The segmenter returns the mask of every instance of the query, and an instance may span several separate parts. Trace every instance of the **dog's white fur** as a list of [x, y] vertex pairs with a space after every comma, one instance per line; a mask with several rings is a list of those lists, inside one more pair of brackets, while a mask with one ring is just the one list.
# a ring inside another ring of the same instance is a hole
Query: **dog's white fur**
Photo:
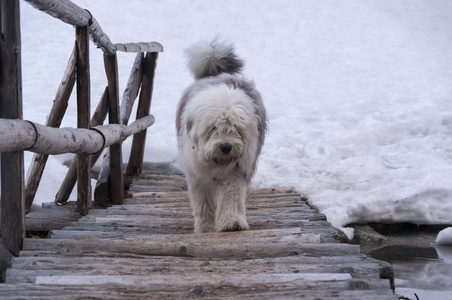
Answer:
[[188, 65], [196, 80], [184, 93], [178, 107], [176, 122], [178, 136], [179, 158], [186, 175], [191, 205], [193, 212], [196, 232], [244, 230], [249, 228], [246, 218], [246, 198], [249, 183], [254, 173], [257, 160], [264, 142], [267, 122], [265, 109], [260, 95], [256, 90], [253, 83], [237, 75], [243, 66], [243, 61], [236, 56], [232, 45], [215, 39], [212, 43], [200, 43], [187, 50], [189, 58]]

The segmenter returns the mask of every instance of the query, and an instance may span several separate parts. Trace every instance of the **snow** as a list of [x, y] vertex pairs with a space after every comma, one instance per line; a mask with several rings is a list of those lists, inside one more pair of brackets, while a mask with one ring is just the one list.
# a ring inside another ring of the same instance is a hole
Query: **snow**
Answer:
[[439, 232], [435, 241], [435, 245], [438, 246], [452, 246], [452, 227], [449, 227], [444, 229]]
[[[247, 60], [244, 74], [254, 79], [263, 96], [269, 116], [269, 131], [252, 185], [262, 187], [292, 186], [309, 198], [310, 203], [324, 213], [333, 225], [351, 235], [352, 231], [347, 225], [354, 222], [412, 222], [417, 224], [452, 223], [452, 54], [452, 33], [450, 23], [452, 4], [449, 0], [438, 0], [433, 3], [422, 0], [346, 0], [339, 2], [325, 0], [283, 1], [236, 0], [222, 1], [198, 0], [180, 2], [132, 0], [128, 1], [80, 0], [74, 2], [92, 13], [113, 42], [159, 41], [166, 50], [159, 57], [151, 112], [156, 118], [156, 123], [148, 132], [145, 161], [175, 161], [177, 156], [174, 120], [176, 106], [183, 90], [192, 80], [185, 64], [183, 49], [195, 42], [220, 34], [234, 42], [239, 55]], [[23, 89], [24, 118], [43, 124], [48, 113], [74, 43], [74, 29], [21, 1]], [[68, 155], [50, 157], [34, 203], [51, 202], [67, 169], [61, 165]], [[106, 85], [101, 52], [91, 44], [91, 90], [93, 111]], [[120, 92], [124, 89], [134, 58], [134, 54], [118, 53]], [[75, 98], [72, 98], [62, 126], [76, 127]], [[124, 142], [124, 160], [128, 159], [131, 140]], [[24, 154], [26, 169], [30, 163], [32, 152]]]

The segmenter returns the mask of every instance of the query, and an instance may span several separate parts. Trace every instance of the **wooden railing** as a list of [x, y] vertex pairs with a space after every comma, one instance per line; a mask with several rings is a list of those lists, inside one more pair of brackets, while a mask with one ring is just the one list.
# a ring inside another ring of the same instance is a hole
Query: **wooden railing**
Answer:
[[[158, 53], [163, 51], [163, 47], [157, 42], [141, 43], [113, 44], [89, 11], [83, 9], [68, 0], [26, 0], [31, 5], [64, 22], [75, 26], [75, 47], [70, 57], [62, 80], [58, 88], [52, 108], [45, 125], [22, 120], [21, 63], [19, 8], [19, 0], [1, 0], [1, 20], [0, 56], [1, 70], [0, 91], [1, 101], [0, 119], [1, 185], [1, 235], [4, 244], [14, 255], [18, 255], [25, 235], [25, 214], [31, 207], [49, 154], [77, 153], [55, 198], [56, 204], [65, 204], [77, 181], [77, 211], [85, 216], [92, 206], [91, 183], [91, 168], [103, 151], [104, 157], [94, 193], [95, 202], [100, 205], [120, 204], [123, 200], [124, 192], [122, 161], [122, 140], [133, 134], [132, 148], [127, 169], [127, 175], [139, 175], [142, 169], [145, 144], [146, 129], [154, 123], [153, 115], [149, 115], [153, 85], [153, 81]], [[89, 37], [104, 53], [104, 63], [108, 84], [91, 118], [89, 41]], [[117, 51], [138, 52], [120, 105], [119, 103]], [[66, 128], [58, 129], [66, 110], [74, 85], [77, 91], [77, 128]], [[35, 152], [25, 181], [24, 177], [23, 155], [24, 150]], [[133, 104], [139, 93], [139, 99], [136, 121], [127, 126], [130, 117]], [[109, 125], [102, 126], [108, 112]]]

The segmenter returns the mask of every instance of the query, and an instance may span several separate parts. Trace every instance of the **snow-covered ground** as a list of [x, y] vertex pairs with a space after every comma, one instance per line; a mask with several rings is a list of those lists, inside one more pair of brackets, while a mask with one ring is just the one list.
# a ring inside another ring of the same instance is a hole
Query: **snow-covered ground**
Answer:
[[[75, 0], [77, 4], [92, 13], [113, 42], [159, 41], [166, 49], [159, 58], [151, 113], [156, 117], [156, 124], [148, 132], [145, 161], [174, 161], [177, 156], [174, 120], [176, 105], [183, 90], [192, 80], [185, 64], [183, 49], [193, 43], [219, 34], [235, 42], [238, 52], [247, 62], [244, 74], [254, 79], [263, 96], [269, 116], [269, 131], [253, 184], [257, 186], [293, 186], [308, 197], [310, 202], [324, 213], [335, 227], [341, 228], [350, 223], [371, 221], [429, 223], [452, 223], [452, 32], [449, 27], [452, 16], [452, 2], [448, 0], [367, 0], [331, 1], [327, 0], [247, 1], [234, 0], [222, 1], [200, 0], [182, 1], [108, 0]], [[43, 124], [45, 120], [74, 43], [74, 29], [21, 1], [23, 89], [24, 118]], [[67, 156], [50, 157], [36, 199], [36, 203], [52, 201], [66, 170], [61, 164]], [[91, 85], [93, 110], [106, 84], [101, 51], [91, 45]], [[120, 92], [124, 89], [134, 58], [134, 54], [118, 53]], [[76, 127], [75, 100], [73, 97], [62, 126]], [[124, 143], [124, 160], [128, 158], [129, 140]], [[27, 168], [33, 154], [25, 153]]]
[[449, 227], [444, 229], [439, 232], [435, 241], [435, 245], [440, 246], [452, 246], [452, 227]]

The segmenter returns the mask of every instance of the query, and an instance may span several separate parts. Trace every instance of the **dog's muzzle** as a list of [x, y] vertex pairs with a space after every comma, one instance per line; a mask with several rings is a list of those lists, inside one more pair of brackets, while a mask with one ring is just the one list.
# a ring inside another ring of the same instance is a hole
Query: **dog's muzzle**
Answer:
[[237, 158], [232, 154], [233, 146], [233, 145], [229, 143], [225, 142], [225, 143], [220, 144], [217, 149], [219, 150], [217, 155], [211, 159], [214, 164], [224, 166], [229, 164], [235, 160]]
[[222, 153], [226, 155], [230, 153], [232, 149], [232, 145], [229, 143], [224, 143], [220, 145], [220, 149]]

